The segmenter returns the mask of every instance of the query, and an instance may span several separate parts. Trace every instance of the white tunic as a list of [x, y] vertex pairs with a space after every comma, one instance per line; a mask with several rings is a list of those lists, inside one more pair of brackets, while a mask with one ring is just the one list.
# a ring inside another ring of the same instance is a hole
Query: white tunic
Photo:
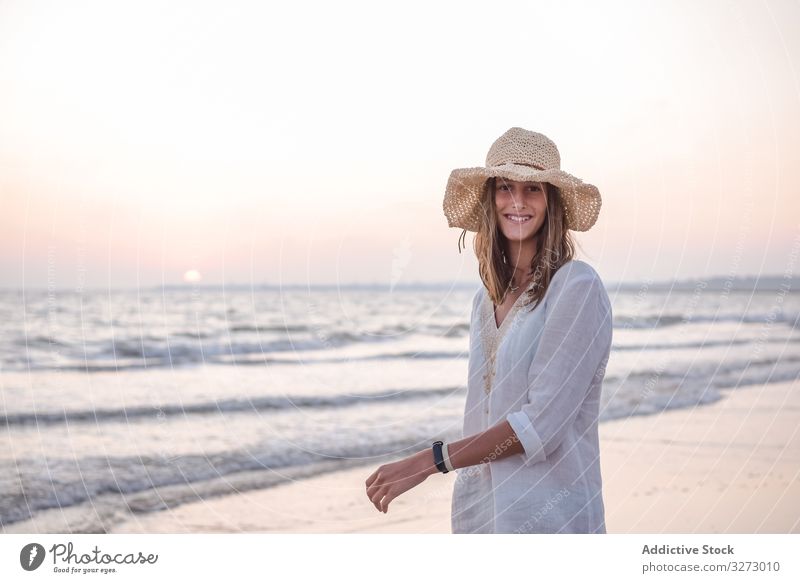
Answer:
[[571, 260], [556, 271], [542, 301], [533, 311], [527, 303], [527, 292], [521, 295], [497, 329], [492, 301], [482, 285], [473, 298], [470, 332], [469, 374], [462, 437], [471, 436], [507, 419], [520, 440], [525, 452], [458, 469], [452, 496], [452, 533], [605, 533], [597, 424], [601, 389], [612, 341], [612, 312], [608, 295], [596, 270], [581, 260]]

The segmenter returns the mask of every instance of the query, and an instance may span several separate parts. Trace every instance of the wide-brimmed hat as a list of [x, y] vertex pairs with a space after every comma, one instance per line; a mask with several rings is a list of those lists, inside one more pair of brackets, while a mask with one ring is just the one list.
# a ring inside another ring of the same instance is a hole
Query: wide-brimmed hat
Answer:
[[443, 205], [444, 212], [449, 226], [477, 232], [481, 218], [480, 200], [484, 193], [486, 181], [494, 176], [522, 182], [527, 181], [546, 182], [558, 187], [565, 209], [567, 228], [576, 231], [587, 231], [593, 226], [598, 217], [602, 202], [598, 188], [560, 169], [560, 155], [555, 143], [544, 135], [518, 127], [512, 127], [493, 143], [487, 155], [485, 167], [453, 169], [448, 180]]

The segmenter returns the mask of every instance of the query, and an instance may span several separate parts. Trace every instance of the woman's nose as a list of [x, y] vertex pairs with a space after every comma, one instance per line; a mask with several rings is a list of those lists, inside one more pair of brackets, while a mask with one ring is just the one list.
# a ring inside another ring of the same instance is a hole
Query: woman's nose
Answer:
[[525, 192], [525, 187], [522, 185], [515, 185], [511, 187], [511, 193], [515, 200], [522, 200], [524, 196]]

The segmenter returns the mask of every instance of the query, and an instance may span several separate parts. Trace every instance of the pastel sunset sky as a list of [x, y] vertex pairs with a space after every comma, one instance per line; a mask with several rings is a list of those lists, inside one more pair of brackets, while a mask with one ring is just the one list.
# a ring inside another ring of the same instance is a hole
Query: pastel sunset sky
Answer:
[[510, 126], [543, 132], [559, 145], [563, 169], [599, 187], [604, 205], [595, 228], [577, 236], [585, 259], [607, 280], [669, 279], [723, 275], [781, 274], [796, 262], [800, 231], [800, 5], [793, 1], [549, 2], [472, 2], [331, 3], [33, 1], [1, 0], [0, 9], [0, 287], [130, 287], [197, 281], [213, 284], [298, 284], [478, 281], [470, 234], [464, 254], [457, 251], [458, 230], [448, 228], [441, 208], [444, 188], [451, 169], [483, 165], [489, 145]]

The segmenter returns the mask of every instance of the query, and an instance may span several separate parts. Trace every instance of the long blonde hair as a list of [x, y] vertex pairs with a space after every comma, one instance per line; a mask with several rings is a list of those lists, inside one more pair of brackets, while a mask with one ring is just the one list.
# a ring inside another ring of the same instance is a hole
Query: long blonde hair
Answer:
[[[533, 304], [534, 309], [544, 296], [555, 272], [563, 265], [574, 258], [576, 244], [568, 229], [564, 206], [561, 200], [559, 189], [550, 183], [542, 183], [546, 192], [546, 218], [536, 235], [537, 250], [531, 262], [530, 269], [533, 273], [533, 287], [528, 293], [528, 299], [525, 305]], [[481, 201], [481, 221], [473, 245], [479, 264], [479, 274], [494, 305], [500, 305], [510, 289], [514, 267], [506, 262], [504, 249], [505, 239], [498, 224], [495, 199], [496, 178], [489, 178], [486, 183]], [[459, 239], [459, 253], [461, 250], [461, 239], [467, 234], [465, 229]]]

